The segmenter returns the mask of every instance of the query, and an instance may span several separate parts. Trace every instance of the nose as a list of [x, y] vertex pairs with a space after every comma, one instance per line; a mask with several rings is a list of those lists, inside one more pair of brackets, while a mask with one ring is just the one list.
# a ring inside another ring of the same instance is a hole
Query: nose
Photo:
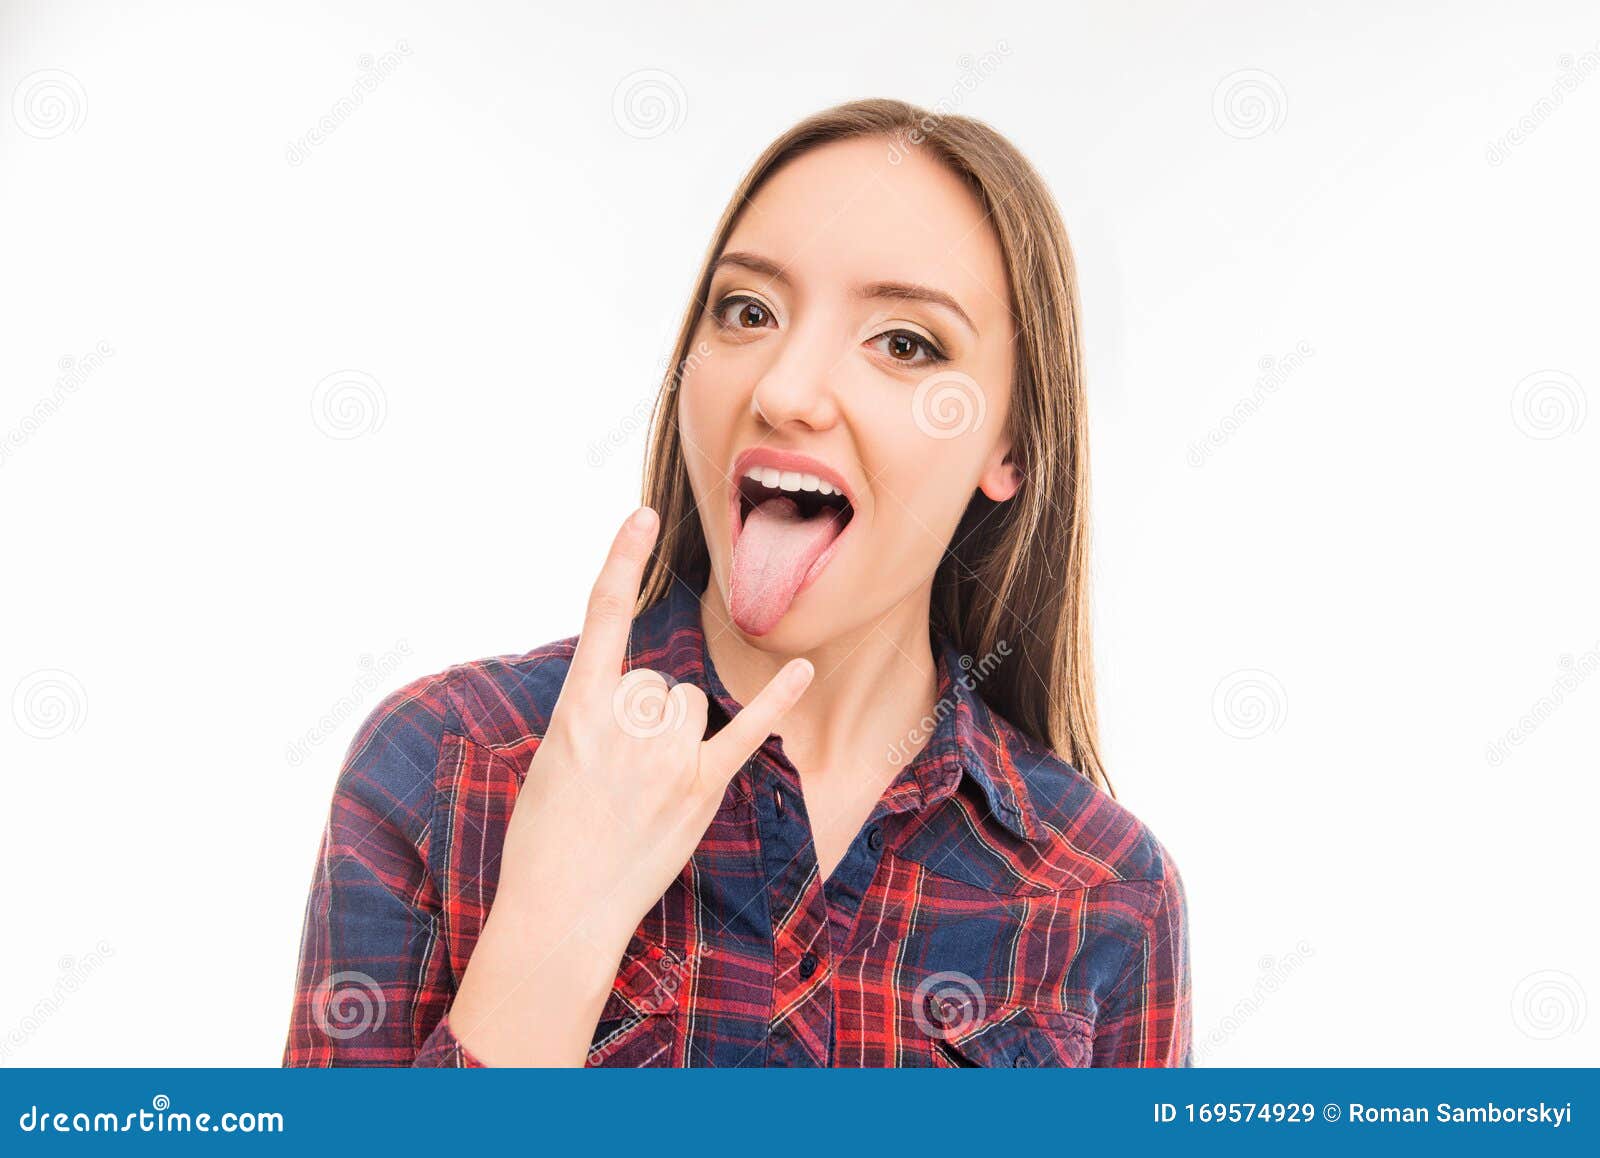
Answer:
[[751, 413], [776, 430], [789, 422], [799, 422], [815, 430], [828, 429], [839, 418], [835, 386], [840, 359], [838, 348], [815, 332], [803, 334], [798, 328], [790, 331], [787, 341], [756, 384], [751, 400]]

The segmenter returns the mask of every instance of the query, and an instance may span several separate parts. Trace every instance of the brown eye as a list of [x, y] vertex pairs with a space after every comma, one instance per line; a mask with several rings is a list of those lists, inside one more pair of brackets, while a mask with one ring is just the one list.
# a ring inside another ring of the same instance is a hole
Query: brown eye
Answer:
[[724, 298], [713, 312], [713, 319], [722, 329], [756, 329], [769, 327], [774, 321], [771, 311], [756, 299], [741, 295]]
[[891, 359], [909, 366], [930, 365], [947, 361], [948, 357], [930, 341], [918, 334], [903, 330], [892, 330], [879, 335], [871, 340], [871, 344]]

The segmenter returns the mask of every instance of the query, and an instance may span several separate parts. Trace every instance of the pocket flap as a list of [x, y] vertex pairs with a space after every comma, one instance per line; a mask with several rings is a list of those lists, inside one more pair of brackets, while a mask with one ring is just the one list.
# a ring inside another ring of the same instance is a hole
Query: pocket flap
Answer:
[[685, 971], [681, 956], [674, 951], [636, 935], [629, 944], [600, 1020], [620, 1018], [629, 1014], [644, 1015], [676, 1012]]
[[1092, 1057], [1093, 1027], [1086, 1017], [1070, 1012], [1037, 1009], [1025, 1006], [1011, 1006], [998, 1011], [992, 1016], [948, 1033], [936, 1032], [932, 1035], [936, 1050], [945, 1051], [949, 1064], [988, 1068], [1041, 1066], [1054, 1067], [1086, 1067]]

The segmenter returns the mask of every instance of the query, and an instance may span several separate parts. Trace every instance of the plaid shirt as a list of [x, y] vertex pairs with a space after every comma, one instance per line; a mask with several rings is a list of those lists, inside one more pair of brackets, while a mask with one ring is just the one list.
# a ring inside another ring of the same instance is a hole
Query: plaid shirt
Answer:
[[[589, 1066], [1186, 1066], [1193, 1060], [1185, 889], [1170, 854], [1144, 825], [1086, 778], [994, 713], [976, 693], [985, 670], [934, 635], [940, 694], [924, 745], [908, 741], [904, 765], [827, 879], [820, 878], [798, 774], [772, 736], [736, 776], [696, 852], [631, 938], [593, 1037]], [[297, 984], [284, 1065], [479, 1065], [452, 1033], [447, 1013], [493, 899], [505, 827], [573, 655], [575, 636], [517, 657], [486, 658], [414, 682], [387, 697], [361, 726], [339, 775], [305, 914]], [[628, 666], [654, 668], [707, 691], [712, 732], [739, 710], [708, 661], [695, 588], [676, 580], [668, 596], [635, 619]]]

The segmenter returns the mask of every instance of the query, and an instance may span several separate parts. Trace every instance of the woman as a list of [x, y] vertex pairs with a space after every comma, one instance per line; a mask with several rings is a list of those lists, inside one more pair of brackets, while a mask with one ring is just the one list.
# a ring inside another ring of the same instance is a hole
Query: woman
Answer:
[[757, 161], [721, 217], [657, 405], [642, 507], [623, 526], [595, 584], [580, 634], [525, 654], [463, 664], [394, 692], [361, 727], [341, 773], [308, 907], [286, 1065], [1177, 1066], [1192, 1060], [1184, 884], [1163, 845], [1113, 798], [1097, 749], [1087, 610], [1087, 449], [1075, 276], [1067, 236], [1047, 190], [1020, 153], [985, 124], [873, 99], [826, 110], [785, 132]]

